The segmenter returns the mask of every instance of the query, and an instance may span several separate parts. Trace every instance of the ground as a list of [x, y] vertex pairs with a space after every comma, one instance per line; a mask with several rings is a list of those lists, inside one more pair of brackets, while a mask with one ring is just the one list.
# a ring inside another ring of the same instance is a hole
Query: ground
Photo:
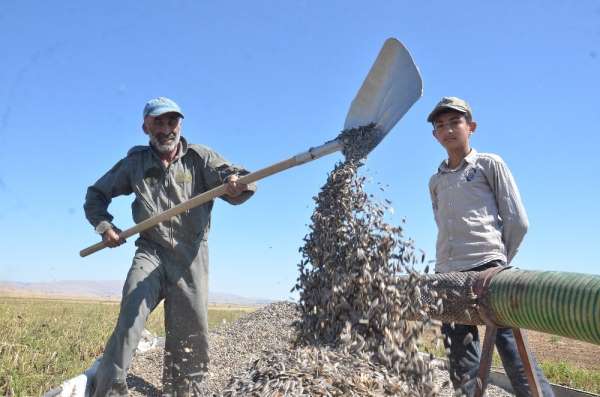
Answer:
[[[576, 367], [576, 368], [600, 371], [600, 345], [597, 345], [556, 335], [532, 331], [526, 331], [528, 345], [535, 355], [538, 361], [548, 361], [557, 363], [561, 362], [565, 362]], [[485, 327], [479, 327], [480, 338], [483, 338], [485, 334]]]
[[528, 343], [539, 361], [551, 361], [556, 362], [565, 361], [571, 363], [577, 363], [578, 368], [594, 370], [600, 370], [600, 345], [596, 345], [567, 338], [554, 335], [531, 331], [527, 333]]
[[[589, 370], [600, 371], [600, 345], [588, 343], [577, 340], [555, 335], [532, 331], [526, 331], [528, 345], [535, 355], [538, 361], [547, 361], [557, 363], [564, 362], [576, 368]], [[485, 332], [485, 327], [479, 327], [480, 338], [483, 339]], [[425, 340], [430, 338], [426, 336]]]

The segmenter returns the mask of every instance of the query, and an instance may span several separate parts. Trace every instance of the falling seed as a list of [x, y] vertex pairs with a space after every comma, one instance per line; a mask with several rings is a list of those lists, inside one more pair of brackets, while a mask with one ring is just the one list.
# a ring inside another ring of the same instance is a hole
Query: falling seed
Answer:
[[[315, 198], [316, 205], [303, 246], [299, 250], [302, 256], [295, 290], [299, 292], [299, 306], [304, 316], [297, 324], [301, 339], [308, 344], [351, 347], [352, 354], [362, 354], [375, 359], [407, 381], [424, 391], [419, 395], [435, 395], [425, 391], [432, 369], [415, 355], [424, 324], [430, 323], [426, 302], [434, 302], [427, 287], [421, 288], [423, 275], [415, 271], [413, 266], [417, 261], [413, 240], [403, 238], [403, 229], [390, 225], [383, 220], [389, 202], [380, 203], [364, 190], [365, 178], [357, 174], [362, 161], [350, 153], [364, 153], [364, 148], [353, 148], [351, 142], [345, 141], [346, 162], [337, 164], [328, 177], [327, 182]], [[421, 317], [419, 322], [409, 322], [403, 318], [408, 315]], [[421, 263], [426, 259], [421, 250]], [[408, 274], [408, 280], [399, 276]]]
[[467, 333], [463, 341], [463, 343], [465, 346], [473, 342], [473, 337], [472, 333]]
[[[378, 203], [364, 188], [366, 178], [357, 174], [364, 157], [381, 138], [373, 125], [343, 132], [338, 138], [344, 142], [345, 161], [336, 165], [315, 200], [315, 206], [301, 252], [297, 282], [292, 290], [298, 293], [299, 318], [295, 323], [297, 336], [295, 349], [282, 349], [263, 353], [247, 371], [233, 377], [222, 395], [227, 397], [253, 395], [275, 396], [326, 395], [356, 395], [437, 396], [439, 391], [433, 383], [433, 367], [429, 364], [430, 357], [421, 358], [417, 352], [425, 326], [433, 324], [428, 314], [438, 302], [424, 281], [424, 275], [413, 268], [416, 263], [425, 260], [424, 252], [416, 253], [414, 241], [403, 236], [403, 228], [389, 224], [383, 219], [391, 202]], [[419, 321], [407, 321], [410, 316], [420, 316]]]

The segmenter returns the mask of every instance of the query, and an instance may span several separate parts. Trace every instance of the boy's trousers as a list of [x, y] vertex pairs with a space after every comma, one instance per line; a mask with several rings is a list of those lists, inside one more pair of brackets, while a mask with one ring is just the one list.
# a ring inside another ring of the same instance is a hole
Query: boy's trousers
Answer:
[[[450, 378], [455, 389], [460, 389], [467, 396], [473, 396], [476, 390], [477, 383], [476, 378], [478, 374], [480, 359], [480, 346], [478, 330], [476, 326], [455, 324], [453, 328], [450, 324], [443, 324], [442, 331], [445, 337], [444, 342], [446, 349], [450, 349], [449, 360], [449, 366]], [[498, 328], [495, 345], [516, 396], [521, 397], [532, 396], [530, 390], [523, 363], [518, 352], [513, 332], [510, 328]], [[544, 397], [553, 397], [554, 394], [550, 385], [534, 357], [532, 357], [534, 368]], [[473, 339], [471, 343], [463, 344], [468, 333], [472, 333]]]
[[165, 323], [166, 331], [163, 376], [163, 396], [178, 396], [199, 395], [202, 380], [208, 370], [208, 333], [207, 310], [208, 272], [208, 251], [207, 242], [203, 241], [194, 247], [178, 246], [174, 249], [168, 249], [139, 238], [136, 243], [138, 247], [124, 285], [120, 312], [117, 324], [108, 342], [93, 383], [93, 396], [127, 396], [126, 376], [135, 350], [138, 344], [147, 319], [152, 310], [164, 299]]

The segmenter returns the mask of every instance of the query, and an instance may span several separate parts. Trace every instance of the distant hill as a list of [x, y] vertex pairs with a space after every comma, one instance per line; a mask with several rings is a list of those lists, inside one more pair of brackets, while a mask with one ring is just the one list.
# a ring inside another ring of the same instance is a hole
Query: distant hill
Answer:
[[[100, 281], [80, 280], [69, 280], [67, 281], [39, 282], [35, 283], [15, 282], [10, 282], [0, 281], [0, 295], [23, 296], [36, 296], [54, 298], [75, 298], [101, 300], [120, 300], [123, 281], [115, 280]], [[234, 294], [209, 291], [209, 303], [218, 304], [251, 305], [261, 305], [273, 302], [267, 299], [242, 297]]]

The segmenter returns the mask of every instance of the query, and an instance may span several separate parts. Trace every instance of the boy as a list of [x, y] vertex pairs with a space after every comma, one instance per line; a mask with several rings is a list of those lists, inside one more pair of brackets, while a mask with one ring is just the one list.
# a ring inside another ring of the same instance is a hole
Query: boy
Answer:
[[[433, 125], [433, 135], [447, 151], [448, 159], [444, 160], [430, 180], [429, 186], [435, 219], [438, 229], [436, 249], [436, 272], [481, 271], [494, 266], [507, 266], [515, 256], [528, 227], [527, 217], [515, 182], [507, 166], [499, 156], [486, 153], [479, 153], [470, 147], [470, 136], [475, 132], [477, 125], [473, 120], [471, 108], [464, 100], [454, 97], [443, 97], [426, 119]], [[477, 375], [480, 357], [480, 347], [477, 326], [443, 324], [444, 343], [449, 351], [449, 365], [450, 377], [454, 387], [468, 396], [474, 395], [477, 387]], [[517, 396], [531, 396], [524, 368], [517, 349], [513, 333], [510, 328], [498, 328], [495, 345]], [[551, 387], [534, 359], [535, 370], [544, 396], [554, 396]], [[471, 338], [465, 338], [469, 332], [473, 335], [472, 342], [463, 344]]]

